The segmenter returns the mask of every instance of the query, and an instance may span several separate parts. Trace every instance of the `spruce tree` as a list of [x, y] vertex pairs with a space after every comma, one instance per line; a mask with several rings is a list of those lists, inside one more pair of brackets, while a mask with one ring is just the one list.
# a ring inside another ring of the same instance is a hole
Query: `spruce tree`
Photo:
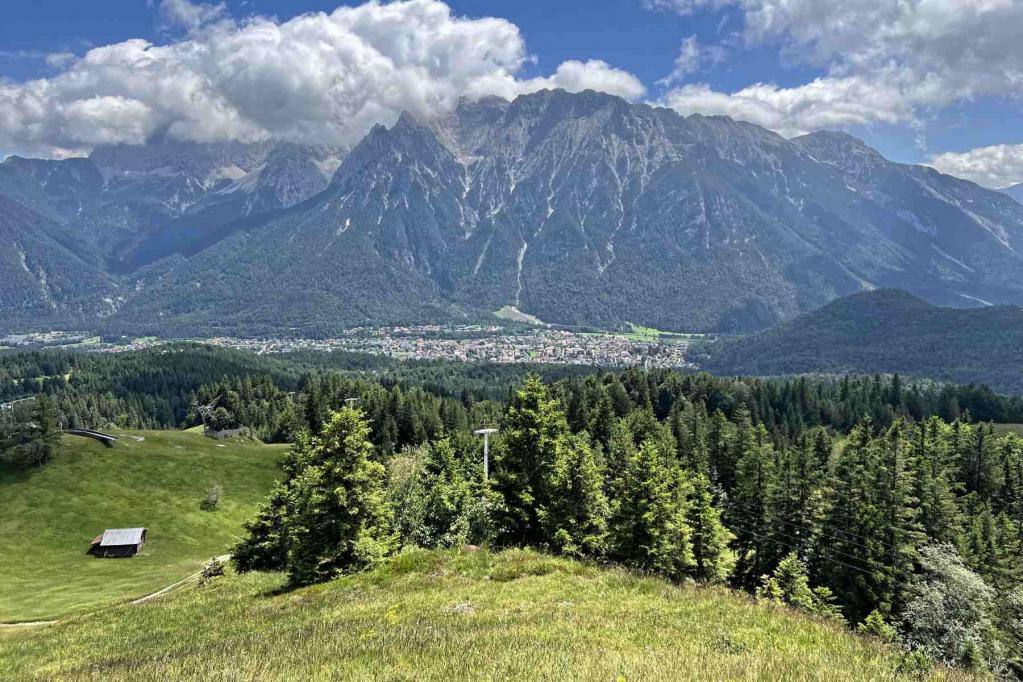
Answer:
[[394, 540], [390, 527], [391, 511], [386, 495], [384, 466], [372, 459], [373, 447], [369, 440], [370, 428], [362, 412], [357, 408], [345, 407], [332, 415], [304, 458], [306, 464], [288, 485], [288, 513], [284, 520], [289, 547], [286, 565], [290, 580], [296, 584], [307, 584], [328, 579], [340, 573], [371, 565], [392, 551]]
[[584, 433], [565, 439], [558, 448], [545, 486], [548, 501], [539, 511], [539, 519], [546, 541], [559, 552], [571, 555], [601, 556], [606, 550], [608, 527], [609, 505], [603, 489], [604, 471]]
[[728, 544], [733, 536], [723, 524], [720, 513], [713, 504], [713, 498], [709, 480], [705, 474], [698, 473], [693, 476], [691, 494], [686, 517], [687, 524], [691, 528], [692, 566], [691, 575], [698, 581], [711, 583], [723, 580], [727, 572], [726, 559]]
[[692, 566], [691, 529], [686, 522], [687, 506], [687, 491], [677, 467], [666, 465], [663, 458], [653, 443], [645, 441], [630, 458], [623, 477], [619, 482], [614, 497], [615, 506], [611, 528], [610, 553], [614, 559], [641, 569], [655, 571], [675, 580], [682, 577]]
[[772, 532], [776, 517], [772, 504], [775, 499], [776, 473], [774, 450], [767, 441], [766, 431], [762, 425], [754, 429], [739, 428], [734, 448], [739, 457], [736, 469], [736, 482], [727, 504], [729, 525], [735, 533], [734, 545], [737, 555], [735, 578], [738, 583], [750, 589], [756, 585], [762, 576], [773, 568], [775, 559], [783, 554], [786, 548], [784, 539], [774, 537]]
[[559, 450], [564, 444], [569, 432], [567, 422], [557, 400], [549, 397], [548, 390], [538, 375], [530, 374], [514, 393], [505, 413], [502, 425], [502, 447], [495, 449], [494, 474], [495, 488], [503, 494], [507, 515], [504, 525], [507, 542], [521, 545], [540, 545], [544, 539], [538, 516], [539, 509], [549, 506], [550, 499], [547, 487]]

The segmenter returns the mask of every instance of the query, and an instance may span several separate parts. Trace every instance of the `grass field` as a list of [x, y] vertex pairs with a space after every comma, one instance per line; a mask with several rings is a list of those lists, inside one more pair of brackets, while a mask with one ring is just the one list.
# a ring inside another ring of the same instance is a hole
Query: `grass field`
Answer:
[[510, 305], [506, 305], [492, 313], [497, 317], [504, 320], [538, 326], [544, 326], [544, 322], [535, 316], [520, 311], [515, 307]]
[[[111, 450], [92, 440], [67, 435], [56, 458], [45, 467], [20, 474], [0, 471], [0, 622], [42, 619], [101, 607], [156, 591], [199, 569], [205, 560], [227, 551], [258, 503], [264, 499], [277, 475], [282, 448], [247, 440], [212, 441], [199, 434], [175, 432], [128, 432]], [[142, 554], [132, 559], [98, 559], [86, 554], [90, 541], [107, 527], [148, 527], [148, 541]], [[225, 490], [220, 509], [213, 512], [200, 511], [199, 505], [211, 484], [219, 484]]]
[[1014, 433], [1020, 436], [1023, 436], [1023, 424], [995, 424], [994, 427], [997, 433]]
[[0, 631], [0, 679], [207, 680], [575, 680], [694, 680], [698, 679], [843, 680], [897, 679], [898, 652], [783, 608], [761, 605], [728, 590], [673, 585], [614, 569], [601, 569], [525, 551], [461, 553], [420, 551], [403, 554], [377, 570], [294, 592], [282, 591], [280, 574], [229, 575], [202, 586], [190, 587], [141, 606], [126, 606], [44, 628]]

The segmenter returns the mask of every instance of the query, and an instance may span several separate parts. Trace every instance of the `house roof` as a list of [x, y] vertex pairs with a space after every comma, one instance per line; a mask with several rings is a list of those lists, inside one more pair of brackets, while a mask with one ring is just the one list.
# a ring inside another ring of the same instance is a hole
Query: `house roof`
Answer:
[[143, 535], [147, 529], [143, 528], [124, 528], [122, 529], [108, 529], [104, 531], [100, 544], [100, 546], [115, 546], [139, 544], [143, 541]]

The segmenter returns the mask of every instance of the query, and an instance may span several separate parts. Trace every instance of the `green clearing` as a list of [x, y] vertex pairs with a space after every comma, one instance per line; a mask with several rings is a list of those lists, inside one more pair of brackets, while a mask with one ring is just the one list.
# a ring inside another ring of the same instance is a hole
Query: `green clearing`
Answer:
[[629, 331], [622, 333], [625, 337], [637, 342], [648, 343], [676, 343], [691, 342], [695, 340], [705, 339], [709, 335], [665, 331], [632, 323], [627, 323]]
[[[215, 441], [196, 434], [169, 431], [115, 432], [122, 439], [111, 449], [91, 439], [66, 436], [56, 458], [43, 468], [18, 474], [0, 470], [0, 563], [4, 573], [0, 585], [0, 622], [40, 619], [99, 608], [156, 591], [200, 569], [211, 556], [225, 553], [241, 531], [241, 523], [252, 516], [256, 504], [264, 499], [277, 475], [283, 448], [246, 440]], [[133, 559], [98, 559], [86, 554], [90, 541], [106, 528], [145, 526], [150, 530], [144, 551]], [[204, 512], [198, 508], [210, 485], [220, 484], [225, 492], [218, 511]]]
[[900, 656], [891, 649], [784, 608], [761, 605], [726, 589], [670, 585], [664, 581], [518, 550], [496, 554], [416, 551], [401, 554], [374, 571], [295, 591], [281, 591], [282, 577], [276, 574], [229, 575], [202, 586], [188, 587], [140, 606], [126, 606], [40, 628], [0, 629], [0, 679], [202, 680], [221, 679], [310, 680], [637, 680], [758, 679], [795, 680], [894, 680]]
[[1023, 436], [1023, 424], [1014, 424], [1008, 423], [1006, 424], [994, 424], [995, 431], [999, 433], [1014, 433], [1020, 436]]
[[539, 326], [543, 326], [546, 324], [543, 321], [536, 317], [518, 310], [515, 306], [506, 305], [498, 310], [493, 312], [494, 316], [504, 320], [520, 323]]

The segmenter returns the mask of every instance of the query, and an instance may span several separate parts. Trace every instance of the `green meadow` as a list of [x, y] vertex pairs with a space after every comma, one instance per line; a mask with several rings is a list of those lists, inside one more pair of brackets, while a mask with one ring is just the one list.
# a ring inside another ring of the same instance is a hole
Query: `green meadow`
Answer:
[[[377, 569], [308, 588], [286, 591], [281, 574], [226, 575], [203, 585], [191, 585], [139, 606], [124, 606], [45, 627], [0, 630], [0, 679], [207, 680], [560, 680], [890, 680], [903, 678], [898, 651], [783, 607], [767, 606], [725, 589], [677, 585], [612, 568], [601, 568], [520, 549], [501, 553], [417, 550], [398, 555]], [[933, 679], [965, 679], [937, 671]]]
[[[85, 438], [66, 436], [56, 458], [44, 467], [20, 473], [0, 470], [0, 562], [4, 579], [0, 580], [0, 623], [53, 618], [97, 609], [155, 592], [201, 569], [209, 557], [227, 552], [259, 502], [264, 499], [279, 473], [278, 463], [285, 449], [245, 439], [216, 442], [199, 434], [168, 431], [114, 432], [121, 439], [112, 449]], [[86, 554], [90, 541], [107, 527], [148, 527], [148, 541], [141, 555], [130, 559], [99, 559]], [[223, 500], [216, 512], [201, 511], [200, 504], [213, 484], [223, 487]]]

